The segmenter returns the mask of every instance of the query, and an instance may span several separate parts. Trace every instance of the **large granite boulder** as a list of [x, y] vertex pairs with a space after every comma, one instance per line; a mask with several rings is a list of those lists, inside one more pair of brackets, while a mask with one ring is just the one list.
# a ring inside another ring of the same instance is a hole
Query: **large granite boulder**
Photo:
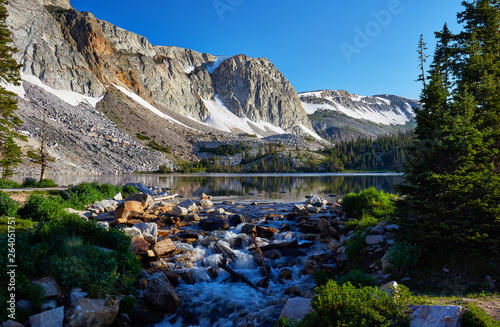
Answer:
[[306, 314], [312, 312], [311, 299], [300, 297], [295, 297], [287, 300], [284, 307], [282, 312], [279, 317], [280, 319], [284, 317], [288, 319], [297, 320], [302, 320]]
[[67, 322], [66, 327], [86, 327], [90, 326], [97, 327], [108, 327], [112, 325], [118, 313], [119, 307], [119, 301], [110, 299], [100, 299], [78, 298], [71, 306], [65, 316]]
[[161, 310], [166, 313], [174, 313], [177, 309], [180, 306], [181, 302], [176, 293], [173, 287], [167, 278], [162, 272], [158, 272], [153, 274], [147, 278], [147, 285], [144, 291], [144, 299], [146, 300], [159, 310]]
[[60, 307], [55, 309], [43, 312], [39, 314], [29, 317], [29, 322], [31, 327], [62, 327], [64, 318], [64, 307]]

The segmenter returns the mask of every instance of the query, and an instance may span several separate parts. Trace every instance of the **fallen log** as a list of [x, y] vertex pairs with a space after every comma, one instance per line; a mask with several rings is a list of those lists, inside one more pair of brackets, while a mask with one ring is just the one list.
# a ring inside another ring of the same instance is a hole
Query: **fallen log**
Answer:
[[258, 291], [258, 288], [254, 285], [244, 276], [236, 272], [223, 263], [219, 263], [218, 266], [228, 272], [232, 276], [237, 278], [251, 287]]
[[167, 195], [154, 198], [154, 201], [157, 202], [161, 201], [175, 198], [178, 194], [175, 194], [171, 195]]
[[219, 244], [215, 244], [214, 246], [215, 250], [223, 255], [223, 256], [228, 262], [233, 260], [237, 257], [235, 253], [229, 248], [223, 245]]

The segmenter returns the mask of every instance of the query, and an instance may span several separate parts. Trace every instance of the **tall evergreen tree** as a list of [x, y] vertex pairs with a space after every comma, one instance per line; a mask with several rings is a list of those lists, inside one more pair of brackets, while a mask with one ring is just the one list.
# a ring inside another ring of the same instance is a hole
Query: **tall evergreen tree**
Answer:
[[[12, 56], [17, 50], [11, 46], [12, 42], [11, 34], [6, 24], [6, 19], [8, 15], [6, 7], [7, 0], [0, 0], [0, 148], [2, 164], [4, 171], [1, 178], [6, 178], [6, 173], [8, 174], [10, 170], [5, 170], [4, 163], [13, 163], [18, 161], [21, 156], [20, 151], [11, 151], [13, 146], [12, 128], [20, 126], [22, 122], [14, 113], [17, 108], [17, 103], [16, 94], [7, 90], [3, 85], [8, 84], [20, 85], [20, 76], [19, 71], [22, 66], [16, 63]], [[19, 157], [17, 159], [11, 158], [3, 158], [7, 155], [11, 156], [16, 153]], [[19, 136], [15, 132], [14, 136]]]
[[[421, 97], [423, 108], [416, 111], [417, 126], [414, 143], [409, 152], [405, 176], [406, 182], [399, 190], [406, 197], [399, 203], [400, 213], [400, 226], [399, 237], [418, 244], [425, 250], [440, 251], [442, 255], [456, 255], [498, 252], [500, 245], [500, 184], [498, 160], [500, 121], [500, 0], [478, 0], [469, 3], [463, 2], [465, 10], [458, 15], [459, 23], [464, 23], [464, 32], [453, 36], [446, 27], [441, 32], [436, 34], [438, 41], [433, 63], [429, 72], [431, 76], [428, 85], [423, 89]], [[454, 80], [454, 86], [450, 87], [450, 80]]]
[[2, 172], [1, 179], [4, 180], [13, 175], [13, 168], [17, 166], [18, 163], [22, 162], [21, 155], [21, 150], [19, 146], [15, 142], [12, 134], [9, 134], [3, 143], [2, 150], [2, 156], [0, 160], [0, 167], [2, 167]]

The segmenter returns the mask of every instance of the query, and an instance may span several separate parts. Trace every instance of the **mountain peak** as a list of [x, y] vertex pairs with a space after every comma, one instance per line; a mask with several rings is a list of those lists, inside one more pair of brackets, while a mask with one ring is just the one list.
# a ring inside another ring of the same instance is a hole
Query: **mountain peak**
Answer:
[[59, 7], [66, 9], [71, 9], [70, 1], [68, 0], [43, 0], [43, 5], [45, 5]]

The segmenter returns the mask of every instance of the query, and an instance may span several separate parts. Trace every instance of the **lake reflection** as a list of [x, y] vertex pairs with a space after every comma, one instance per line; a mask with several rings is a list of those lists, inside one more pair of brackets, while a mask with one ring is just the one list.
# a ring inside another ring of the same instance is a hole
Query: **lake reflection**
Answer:
[[[306, 195], [316, 195], [326, 198], [334, 194], [339, 195], [344, 195], [350, 192], [357, 192], [373, 186], [380, 190], [392, 192], [394, 185], [404, 182], [402, 176], [398, 174], [205, 174], [195, 174], [193, 175], [110, 175], [88, 176], [48, 176], [59, 185], [66, 185], [87, 182], [107, 183], [121, 185], [128, 183], [141, 183], [147, 186], [155, 186], [165, 188], [170, 188], [172, 193], [176, 193], [187, 198], [197, 198], [200, 194], [204, 193], [217, 197], [227, 197], [241, 201], [263, 201], [270, 200], [278, 202], [294, 202], [303, 201]], [[16, 181], [22, 182], [23, 176], [17, 176]]]

